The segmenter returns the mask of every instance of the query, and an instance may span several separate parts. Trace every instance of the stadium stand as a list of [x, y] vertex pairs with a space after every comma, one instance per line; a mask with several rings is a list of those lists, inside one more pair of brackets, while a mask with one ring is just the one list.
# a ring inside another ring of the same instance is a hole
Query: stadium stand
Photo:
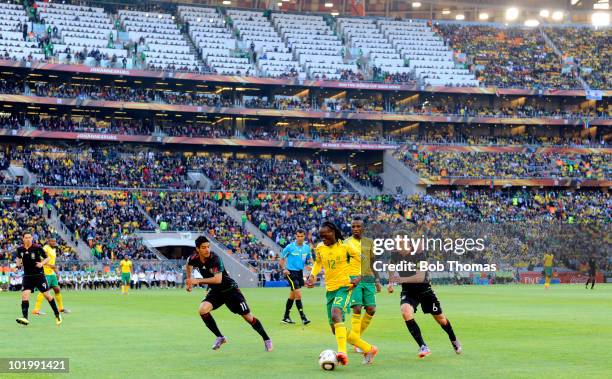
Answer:
[[435, 32], [423, 21], [401, 21], [379, 20], [378, 24], [381, 30], [387, 38], [400, 53], [402, 57], [408, 65], [425, 84], [435, 86], [478, 86], [478, 82], [466, 68], [457, 68], [453, 58], [453, 52]]
[[48, 48], [48, 55], [56, 55], [61, 63], [85, 63], [91, 65], [97, 64], [104, 66], [115, 65], [119, 61], [127, 57], [127, 50], [123, 48], [115, 48], [115, 43], [118, 39], [117, 33], [110, 17], [105, 13], [103, 8], [66, 4], [46, 2], [37, 2], [37, 11], [40, 18], [44, 23], [47, 31], [47, 37], [51, 40], [53, 48]]
[[142, 239], [132, 234], [138, 230], [154, 230], [154, 228], [135, 205], [138, 200], [135, 193], [130, 194], [126, 192], [113, 193], [96, 195], [83, 192], [64, 192], [56, 196], [56, 205], [60, 214], [60, 220], [70, 231], [75, 237], [76, 241], [82, 240], [87, 243], [91, 250], [92, 257], [100, 259], [118, 259], [122, 255], [127, 254], [135, 259], [156, 259], [156, 255], [148, 250], [142, 243]]
[[505, 87], [550, 88], [573, 89], [582, 87], [571, 74], [561, 74], [561, 58], [556, 55], [552, 48], [547, 45], [539, 31], [519, 28], [500, 28], [491, 26], [446, 24], [437, 26], [436, 30], [443, 35], [448, 45], [454, 50], [467, 56], [474, 72], [482, 83], [491, 86]]
[[347, 45], [351, 48], [359, 51], [359, 57], [367, 58], [374, 74], [374, 80], [392, 75], [397, 75], [406, 79], [406, 81], [414, 80], [413, 69], [407, 66], [405, 61], [381, 32], [374, 19], [348, 18], [340, 18], [338, 21], [338, 29], [343, 34], [347, 41]]
[[225, 201], [223, 196], [201, 193], [180, 193], [176, 192], [167, 194], [163, 193], [150, 195], [143, 198], [143, 204], [145, 209], [157, 223], [166, 222], [169, 230], [188, 231], [204, 231], [227, 248], [230, 253], [235, 255], [244, 262], [257, 267], [257, 261], [268, 258], [269, 250], [242, 226], [238, 224], [228, 215], [220, 207]]
[[607, 89], [612, 87], [612, 75], [609, 68], [612, 63], [612, 54], [609, 48], [610, 40], [611, 36], [609, 27], [599, 30], [594, 30], [589, 27], [566, 27], [546, 28], [545, 33], [552, 38], [553, 41], [562, 52], [569, 66], [576, 65], [581, 75], [591, 88], [600, 89]]
[[359, 73], [355, 63], [345, 63], [345, 49], [340, 39], [335, 34], [322, 16], [277, 13], [273, 13], [271, 17], [276, 28], [282, 36], [291, 52], [299, 59], [299, 63], [303, 66], [310, 77], [314, 79], [354, 80], [355, 77], [363, 79], [363, 75]]
[[[469, 153], [437, 152], [428, 152], [410, 151], [405, 147], [394, 154], [407, 165], [422, 175], [429, 178], [450, 177], [503, 178], [575, 178], [604, 180], [612, 177], [612, 167], [609, 160], [605, 154], [578, 154], [572, 155], [560, 154], [524, 153], [485, 153], [481, 152]], [[478, 166], [473, 164], [479, 162]]]
[[32, 61], [37, 60], [44, 60], [45, 56], [36, 39], [31, 33], [28, 17], [23, 7], [17, 4], [5, 3], [0, 3], [0, 14], [2, 14], [0, 21], [0, 57], [7, 59]]
[[237, 34], [239, 34], [244, 44], [256, 58], [258, 68], [262, 76], [271, 77], [299, 77], [304, 78], [305, 76], [298, 62], [294, 60], [289, 50], [269, 21], [261, 12], [251, 11], [235, 10], [229, 9], [227, 13], [232, 22]]
[[[133, 61], [129, 68], [297, 79], [293, 81], [219, 79], [193, 80], [193, 76], [135, 72], [121, 77], [104, 72], [79, 73], [50, 71], [11, 61], [0, 75], [2, 145], [0, 149], [0, 213], [0, 259], [9, 258], [17, 243], [19, 230], [33, 227], [40, 242], [54, 232], [45, 225], [45, 206], [55, 207], [76, 243], [86, 242], [95, 261], [112, 265], [122, 253], [144, 262], [158, 257], [142, 242], [139, 231], [203, 231], [253, 270], [279, 280], [278, 255], [248, 222], [280, 246], [285, 246], [298, 228], [307, 228], [312, 243], [317, 242], [317, 227], [326, 218], [336, 222], [348, 233], [352, 216], [363, 214], [369, 223], [397, 226], [432, 224], [453, 227], [463, 224], [476, 228], [512, 227], [522, 233], [545, 233], [545, 224], [609, 223], [612, 201], [606, 190], [580, 189], [581, 180], [608, 181], [612, 176], [609, 154], [609, 99], [593, 100], [576, 93], [500, 94], [484, 88], [449, 91], [423, 90], [421, 85], [463, 87], [491, 86], [525, 89], [582, 89], [577, 73], [593, 88], [610, 89], [608, 32], [570, 27], [544, 29], [570, 62], [555, 54], [540, 31], [469, 24], [430, 25], [427, 21], [360, 18], [175, 5], [146, 9], [137, 5], [116, 12], [90, 6], [37, 2], [35, 12], [21, 5], [0, 4], [0, 57], [18, 61], [46, 61], [127, 68], [124, 59]], [[511, 189], [479, 184], [467, 187], [433, 185], [412, 196], [383, 187], [387, 154], [360, 142], [394, 142], [377, 149], [395, 149], [393, 156], [424, 180], [444, 178], [495, 178], [517, 180]], [[574, 178], [569, 188], [517, 184], [519, 179]], [[302, 79], [381, 82], [408, 85], [376, 88], [380, 83], [357, 83], [303, 84]], [[116, 136], [52, 135], [41, 141], [40, 131], [102, 133]], [[188, 175], [196, 173], [209, 181], [206, 191], [194, 189]], [[230, 139], [196, 146], [189, 138], [161, 139], [166, 136]], [[45, 32], [31, 33], [29, 17], [40, 19]], [[594, 148], [567, 152], [540, 149], [544, 146]], [[520, 147], [521, 152], [491, 152], [490, 146]], [[349, 148], [303, 142], [355, 142]], [[63, 258], [74, 259], [74, 254], [62, 240]], [[81, 266], [73, 272], [95, 277], [89, 267]], [[367, 195], [354, 182], [380, 190]], [[246, 212], [241, 224], [230, 206]], [[15, 168], [26, 170], [34, 177], [14, 175]], [[471, 117], [492, 117], [500, 120], [474, 121]], [[169, 105], [212, 107], [194, 110]], [[457, 149], [427, 152], [441, 146]], [[495, 254], [505, 254], [513, 249], [500, 248]], [[149, 274], [158, 266], [143, 267]], [[503, 255], [508, 263], [518, 257]], [[146, 277], [147, 286], [157, 280]], [[116, 137], [120, 142], [101, 142]], [[522, 260], [535, 259], [524, 253]], [[147, 138], [120, 138], [139, 135]]]
[[[0, 242], [0, 261], [5, 257], [11, 257], [21, 242], [21, 238], [24, 232], [31, 232], [35, 243], [42, 245], [46, 244], [49, 238], [56, 238], [58, 247], [58, 260], [68, 260], [76, 258], [75, 252], [45, 221], [47, 210], [47, 204], [52, 205], [55, 202], [45, 192], [44, 196], [40, 193], [29, 190], [18, 193], [13, 189], [4, 188], [2, 192], [2, 199], [0, 202]], [[42, 204], [38, 201], [45, 201], [46, 204]]]
[[179, 6], [178, 11], [180, 18], [187, 24], [189, 36], [197, 47], [200, 55], [206, 64], [208, 69], [206, 71], [227, 75], [238, 75], [255, 76], [255, 70], [248, 58], [234, 56], [237, 46], [237, 41], [231, 29], [224, 19], [212, 8], [184, 6]]
[[118, 15], [140, 59], [149, 69], [158, 70], [191, 71], [200, 71], [200, 66], [187, 41], [175, 22], [174, 16], [166, 13], [153, 13], [125, 10], [119, 10]]

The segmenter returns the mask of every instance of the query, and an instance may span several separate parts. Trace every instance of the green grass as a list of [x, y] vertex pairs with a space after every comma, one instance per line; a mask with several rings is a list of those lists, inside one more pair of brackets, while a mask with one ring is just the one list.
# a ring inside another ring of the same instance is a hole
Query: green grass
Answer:
[[[335, 349], [335, 340], [329, 331], [323, 306], [322, 289], [304, 290], [305, 311], [314, 323], [306, 327], [280, 324], [287, 293], [287, 289], [249, 289], [243, 290], [254, 314], [260, 319], [274, 341], [275, 352], [264, 353], [262, 340], [242, 319], [223, 308], [214, 312], [215, 320], [230, 342], [214, 353], [210, 348], [214, 338], [197, 315], [197, 307], [203, 295], [202, 291], [191, 293], [177, 290], [133, 291], [127, 296], [108, 291], [90, 292], [65, 292], [63, 301], [74, 313], [65, 316], [63, 325], [56, 327], [51, 316], [32, 317], [29, 327], [18, 326], [14, 320], [20, 313], [19, 293], [0, 292], [1, 338], [0, 357], [70, 357], [70, 374], [57, 377], [100, 378], [189, 378], [215, 377], [270, 378], [364, 377], [473, 378], [507, 378], [544, 377], [567, 378], [609, 377], [612, 367], [609, 354], [612, 349], [612, 285], [598, 285], [594, 291], [585, 290], [583, 286], [556, 286], [546, 291], [540, 286], [438, 286], [436, 290], [443, 307], [464, 347], [464, 355], [455, 355], [444, 332], [429, 315], [418, 313], [417, 320], [433, 354], [422, 361], [416, 358], [417, 346], [410, 336], [399, 314], [399, 294], [379, 294], [378, 312], [364, 337], [379, 347], [380, 352], [373, 366], [363, 366], [359, 355], [349, 352], [350, 364], [331, 372], [323, 372], [316, 363], [319, 352], [327, 348]], [[19, 374], [18, 378], [39, 377], [50, 378], [47, 374], [29, 375]], [[49, 305], [43, 304], [43, 310], [50, 313]]]

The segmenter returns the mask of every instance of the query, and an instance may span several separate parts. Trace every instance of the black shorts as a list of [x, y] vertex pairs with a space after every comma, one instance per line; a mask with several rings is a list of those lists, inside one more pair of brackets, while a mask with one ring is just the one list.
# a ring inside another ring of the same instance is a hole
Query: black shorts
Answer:
[[442, 313], [442, 309], [440, 303], [429, 283], [419, 283], [411, 284], [403, 283], [400, 301], [400, 305], [406, 304], [410, 304], [416, 313], [419, 304], [421, 304], [423, 313], [428, 313], [434, 315], [438, 315]]
[[210, 290], [203, 301], [209, 302], [213, 305], [213, 310], [218, 308], [224, 304], [227, 306], [230, 311], [236, 314], [243, 315], [250, 313], [250, 310], [246, 301], [246, 300], [238, 287], [234, 289], [228, 290], [223, 292], [214, 290]]
[[289, 275], [285, 276], [292, 290], [300, 289], [300, 288], [304, 286], [304, 282], [303, 271], [301, 270], [289, 270]]
[[47, 292], [49, 288], [47, 281], [44, 275], [24, 275], [23, 280], [23, 286], [22, 291], [28, 290], [33, 291], [36, 289], [42, 293]]

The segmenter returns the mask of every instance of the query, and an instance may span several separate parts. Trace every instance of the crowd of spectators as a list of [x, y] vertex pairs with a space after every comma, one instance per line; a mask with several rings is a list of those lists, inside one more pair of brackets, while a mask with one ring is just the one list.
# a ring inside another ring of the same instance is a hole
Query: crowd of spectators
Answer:
[[[38, 96], [46, 96], [64, 98], [75, 98], [80, 101], [87, 99], [129, 102], [150, 102], [178, 105], [221, 107], [311, 111], [370, 113], [383, 113], [415, 115], [445, 115], [479, 117], [513, 117], [530, 118], [539, 117], [573, 119], [581, 119], [586, 117], [599, 118], [610, 118], [612, 113], [606, 103], [600, 102], [595, 106], [585, 107], [579, 104], [561, 104], [553, 106], [532, 98], [524, 103], [513, 105], [503, 103], [494, 105], [470, 98], [434, 98], [419, 102], [405, 103], [401, 101], [396, 102], [390, 101], [386, 103], [376, 98], [319, 98], [276, 96], [271, 97], [239, 96], [234, 100], [222, 95], [188, 91], [184, 92], [164, 89], [138, 88], [126, 86], [111, 86], [76, 83], [62, 83], [36, 82], [30, 85], [32, 93]], [[0, 92], [13, 94], [28, 93], [21, 81], [10, 82], [0, 79]]]
[[[194, 155], [187, 158], [187, 167], [200, 170], [213, 181], [213, 189], [218, 189], [234, 191], [247, 190], [257, 191], [261, 190], [274, 191], [304, 191], [325, 192], [329, 190], [323, 178], [327, 171], [325, 167], [315, 163], [307, 163], [293, 159], [261, 158], [246, 158], [215, 156], [206, 157]], [[334, 183], [340, 185], [334, 179]]]
[[19, 192], [12, 188], [3, 188], [0, 194], [0, 260], [7, 259], [12, 259], [17, 247], [22, 244], [22, 237], [25, 232], [32, 233], [34, 244], [45, 245], [50, 238], [55, 238], [57, 243], [57, 259], [61, 261], [75, 258], [76, 254], [72, 247], [63, 240], [51, 226], [46, 223], [45, 218], [48, 217], [48, 210], [47, 205], [43, 198], [43, 193], [39, 191], [33, 191], [29, 189]]
[[223, 245], [229, 253], [235, 255], [244, 262], [256, 266], [259, 260], [269, 258], [269, 250], [253, 235], [221, 209], [222, 204], [228, 204], [231, 200], [231, 194], [228, 200], [225, 199], [225, 194], [219, 195], [215, 193], [183, 193], [175, 192], [169, 193], [161, 192], [147, 195], [142, 198], [144, 208], [160, 227], [161, 230], [184, 231], [203, 231]]
[[609, 48], [611, 41], [611, 34], [609, 28], [605, 28], [597, 30], [590, 28], [563, 27], [561, 28], [546, 28], [545, 32], [562, 52], [567, 65], [571, 67], [576, 67], [580, 74], [591, 88], [606, 90], [612, 88], [612, 74], [609, 67], [612, 63], [612, 53]]
[[55, 206], [58, 211], [61, 222], [68, 228], [77, 244], [83, 241], [89, 246], [92, 256], [99, 259], [120, 259], [125, 253], [133, 259], [155, 259], [156, 255], [148, 250], [143, 244], [141, 239], [133, 234], [138, 230], [156, 230], [154, 226], [137, 207], [138, 195], [134, 193], [121, 192], [117, 193], [97, 194], [65, 191], [55, 196]]
[[29, 171], [37, 175], [38, 183], [49, 186], [74, 186], [104, 188], [109, 187], [132, 188], [188, 188], [184, 180], [187, 172], [184, 158], [180, 155], [157, 151], [123, 152], [108, 148], [70, 149], [55, 149], [43, 151], [31, 147], [13, 150], [12, 159], [20, 160]]
[[374, 187], [381, 191], [382, 191], [383, 187], [383, 180], [381, 176], [377, 173], [366, 168], [360, 167], [344, 167], [345, 173], [352, 179], [365, 186]]
[[548, 153], [544, 154], [535, 152], [517, 153], [452, 152], [427, 152], [403, 148], [396, 151], [394, 155], [408, 166], [424, 177], [435, 180], [441, 178], [502, 178], [506, 179], [517, 178], [568, 178], [602, 180], [612, 178], [612, 166], [606, 154], [568, 154]]
[[519, 28], [499, 28], [490, 26], [462, 25], [437, 25], [436, 30], [443, 35], [447, 45], [460, 54], [465, 54], [471, 69], [480, 81], [489, 86], [531, 88], [583, 89], [581, 85], [576, 79], [573, 72], [563, 73], [561, 59], [545, 41], [539, 30], [535, 30]]

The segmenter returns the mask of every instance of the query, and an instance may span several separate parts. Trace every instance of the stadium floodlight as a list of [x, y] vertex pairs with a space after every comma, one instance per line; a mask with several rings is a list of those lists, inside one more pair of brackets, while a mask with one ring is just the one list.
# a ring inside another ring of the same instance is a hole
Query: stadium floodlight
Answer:
[[283, 3], [282, 2], [278, 2], [277, 5], [278, 7], [282, 7]]
[[230, 5], [231, 3], [231, 1], [229, 0], [225, 0], [221, 3], [224, 5]]
[[334, 5], [333, 3], [327, 2], [324, 4], [324, 7], [328, 8], [332, 8]]
[[534, 19], [529, 19], [524, 22], [524, 24], [525, 26], [530, 27], [536, 27], [540, 24], [538, 20]]
[[552, 12], [552, 19], [556, 21], [560, 21], [563, 20], [564, 16], [564, 12], [559, 10]]
[[591, 19], [593, 26], [598, 27], [602, 27], [609, 26], [610, 22], [610, 13], [608, 12], [594, 12], [591, 17]]
[[461, 21], [465, 19], [465, 15], [463, 14], [457, 14], [455, 17], [456, 20]]
[[539, 13], [540, 17], [544, 18], [548, 18], [550, 15], [550, 11], [547, 9], [542, 9]]
[[507, 9], [505, 13], [505, 17], [507, 21], [512, 21], [516, 20], [519, 16], [519, 9], [515, 7], [511, 7]]
[[448, 9], [443, 9], [442, 12], [443, 15], [447, 15], [451, 13], [452, 12]]
[[291, 0], [282, 0], [282, 2], [288, 2]]
[[420, 8], [422, 4], [421, 2], [413, 2], [412, 5], [413, 8]]
[[609, 8], [609, 3], [596, 3], [594, 4], [593, 5], [593, 9], [596, 10], [608, 10]]
[[489, 14], [485, 12], [483, 12], [479, 14], [479, 20], [488, 20], [489, 18]]
[[339, 12], [331, 12], [331, 15], [335, 17], [339, 15]]

